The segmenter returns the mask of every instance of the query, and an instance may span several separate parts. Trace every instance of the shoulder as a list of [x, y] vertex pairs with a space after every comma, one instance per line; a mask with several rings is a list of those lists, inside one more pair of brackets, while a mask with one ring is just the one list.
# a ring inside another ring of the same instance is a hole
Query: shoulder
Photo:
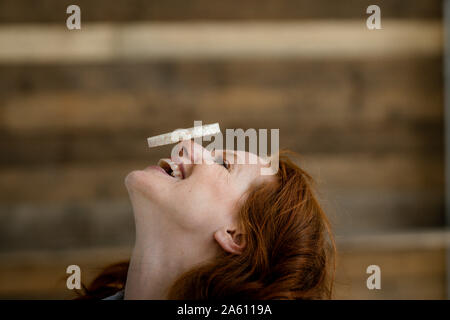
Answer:
[[119, 291], [113, 295], [110, 296], [103, 299], [104, 300], [123, 300], [124, 298], [124, 290], [120, 290], [122, 291]]

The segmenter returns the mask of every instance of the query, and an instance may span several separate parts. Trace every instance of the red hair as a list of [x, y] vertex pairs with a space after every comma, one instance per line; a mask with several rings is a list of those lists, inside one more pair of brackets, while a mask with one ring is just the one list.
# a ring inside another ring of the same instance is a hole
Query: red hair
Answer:
[[[246, 246], [241, 255], [231, 254], [223, 251], [213, 261], [189, 271], [182, 275], [171, 287], [168, 295], [170, 299], [332, 299], [335, 266], [334, 262], [335, 246], [329, 222], [317, 199], [313, 189], [313, 178], [287, 157], [287, 151], [279, 154], [279, 168], [276, 181], [272, 183], [266, 183], [249, 190], [247, 197], [239, 211], [239, 221]], [[102, 298], [124, 288], [128, 263], [124, 262], [106, 268], [85, 291], [80, 298]]]

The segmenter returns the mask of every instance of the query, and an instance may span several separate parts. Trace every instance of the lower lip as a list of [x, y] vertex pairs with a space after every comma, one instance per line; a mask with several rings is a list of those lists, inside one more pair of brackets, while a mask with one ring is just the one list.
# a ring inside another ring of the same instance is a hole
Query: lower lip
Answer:
[[158, 166], [152, 165], [154, 166], [149, 166], [148, 169], [155, 170], [159, 171], [167, 175], [169, 174], [165, 171], [165, 170]]

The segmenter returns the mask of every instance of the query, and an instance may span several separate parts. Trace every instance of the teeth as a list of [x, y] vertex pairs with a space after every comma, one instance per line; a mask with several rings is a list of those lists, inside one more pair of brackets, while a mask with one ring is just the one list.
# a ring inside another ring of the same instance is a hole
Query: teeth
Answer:
[[181, 180], [182, 178], [182, 174], [179, 168], [177, 167], [176, 169], [172, 171], [172, 176], [174, 176], [176, 178]]
[[166, 173], [170, 167], [171, 171], [172, 169], [171, 176], [172, 176], [177, 179], [181, 180], [183, 178], [182, 175], [181, 171], [178, 165], [171, 160], [171, 159], [166, 158], [164, 159], [160, 159], [158, 163], [159, 166], [166, 170]]

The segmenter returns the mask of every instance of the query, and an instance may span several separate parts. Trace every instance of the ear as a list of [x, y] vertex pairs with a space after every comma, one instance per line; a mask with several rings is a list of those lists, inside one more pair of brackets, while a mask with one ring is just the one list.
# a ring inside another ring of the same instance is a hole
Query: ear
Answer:
[[241, 254], [245, 246], [245, 242], [244, 244], [242, 234], [238, 233], [234, 228], [223, 227], [214, 233], [214, 238], [223, 249], [227, 252], [235, 254]]

